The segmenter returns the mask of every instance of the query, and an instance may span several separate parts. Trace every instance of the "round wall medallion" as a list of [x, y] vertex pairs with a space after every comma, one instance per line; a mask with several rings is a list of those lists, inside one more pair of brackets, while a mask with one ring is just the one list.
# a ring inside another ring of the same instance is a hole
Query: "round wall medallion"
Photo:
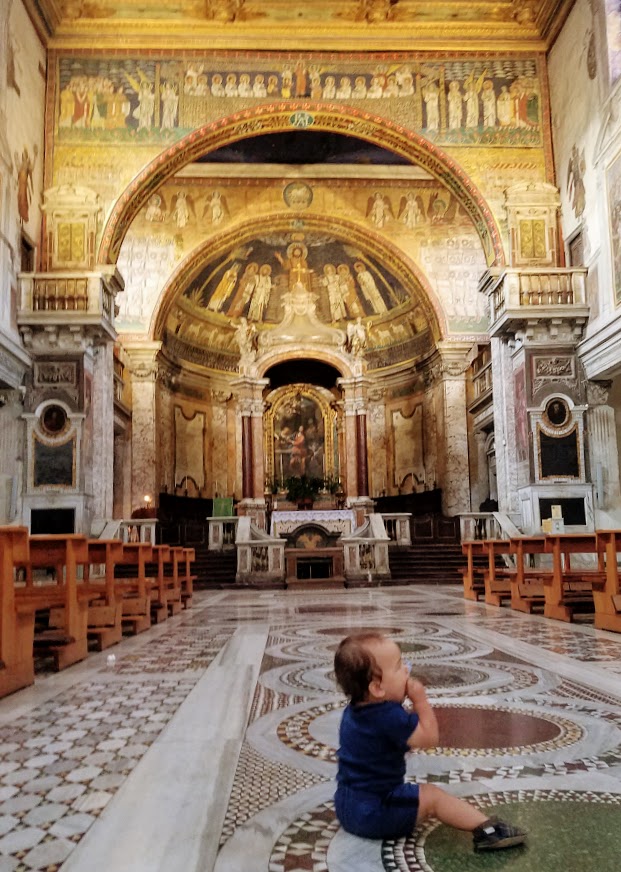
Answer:
[[50, 435], [56, 436], [61, 433], [66, 429], [68, 422], [66, 411], [61, 406], [55, 405], [51, 405], [46, 407], [41, 416], [40, 421], [43, 430]]

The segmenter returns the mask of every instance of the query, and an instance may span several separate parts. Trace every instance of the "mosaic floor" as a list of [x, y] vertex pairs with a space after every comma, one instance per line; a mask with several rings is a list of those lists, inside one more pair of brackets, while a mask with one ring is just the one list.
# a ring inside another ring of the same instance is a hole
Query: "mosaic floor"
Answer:
[[[405, 588], [307, 593], [199, 592], [193, 609], [113, 648], [116, 661], [110, 666], [105, 651], [58, 675], [40, 673], [35, 686], [0, 701], [0, 872], [160, 872], [379, 872], [383, 870], [449, 872], [477, 870], [617, 872], [621, 815], [621, 636], [465, 602], [457, 588]], [[332, 652], [344, 634], [364, 628], [376, 628], [396, 638], [426, 686], [440, 721], [441, 747], [409, 755], [408, 778], [439, 783], [483, 808], [490, 808], [530, 830], [528, 846], [487, 856], [472, 854], [470, 837], [431, 821], [404, 840], [384, 843], [353, 838], [340, 830], [332, 807], [338, 722], [344, 701], [333, 684]]]

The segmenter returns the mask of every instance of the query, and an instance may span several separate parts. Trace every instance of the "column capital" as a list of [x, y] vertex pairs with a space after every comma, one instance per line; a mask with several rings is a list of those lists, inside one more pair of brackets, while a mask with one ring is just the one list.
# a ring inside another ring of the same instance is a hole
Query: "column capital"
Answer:
[[129, 363], [129, 367], [132, 378], [142, 380], [155, 379], [158, 373], [159, 368], [158, 355], [161, 349], [162, 343], [158, 341], [159, 342], [123, 343], [123, 347], [128, 357]]

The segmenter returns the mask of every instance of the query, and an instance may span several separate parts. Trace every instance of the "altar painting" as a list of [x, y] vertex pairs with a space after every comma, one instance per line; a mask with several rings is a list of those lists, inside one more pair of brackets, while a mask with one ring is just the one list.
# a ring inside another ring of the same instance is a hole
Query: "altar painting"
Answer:
[[279, 488], [288, 477], [325, 478], [335, 474], [335, 459], [333, 455], [334, 437], [333, 413], [326, 398], [311, 386], [287, 388], [274, 403], [267, 415], [266, 426], [266, 467], [269, 479]]

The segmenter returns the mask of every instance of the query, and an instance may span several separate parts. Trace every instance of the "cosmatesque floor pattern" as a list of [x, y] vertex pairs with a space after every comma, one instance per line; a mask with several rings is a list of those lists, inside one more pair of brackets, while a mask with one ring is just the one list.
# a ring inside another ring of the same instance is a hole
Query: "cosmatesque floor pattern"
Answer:
[[[0, 701], [0, 872], [355, 872], [470, 872], [476, 870], [618, 872], [621, 823], [621, 636], [464, 601], [457, 587], [403, 587], [330, 592], [204, 592], [197, 595], [194, 608], [57, 675], [41, 671], [34, 686]], [[351, 837], [340, 830], [333, 808], [338, 722], [345, 702], [335, 686], [331, 661], [342, 636], [368, 627], [394, 636], [424, 683], [440, 720], [441, 746], [409, 755], [407, 777], [418, 782], [434, 782], [529, 829], [528, 846], [486, 856], [472, 853], [470, 836], [430, 821], [403, 840], [383, 843]]]

